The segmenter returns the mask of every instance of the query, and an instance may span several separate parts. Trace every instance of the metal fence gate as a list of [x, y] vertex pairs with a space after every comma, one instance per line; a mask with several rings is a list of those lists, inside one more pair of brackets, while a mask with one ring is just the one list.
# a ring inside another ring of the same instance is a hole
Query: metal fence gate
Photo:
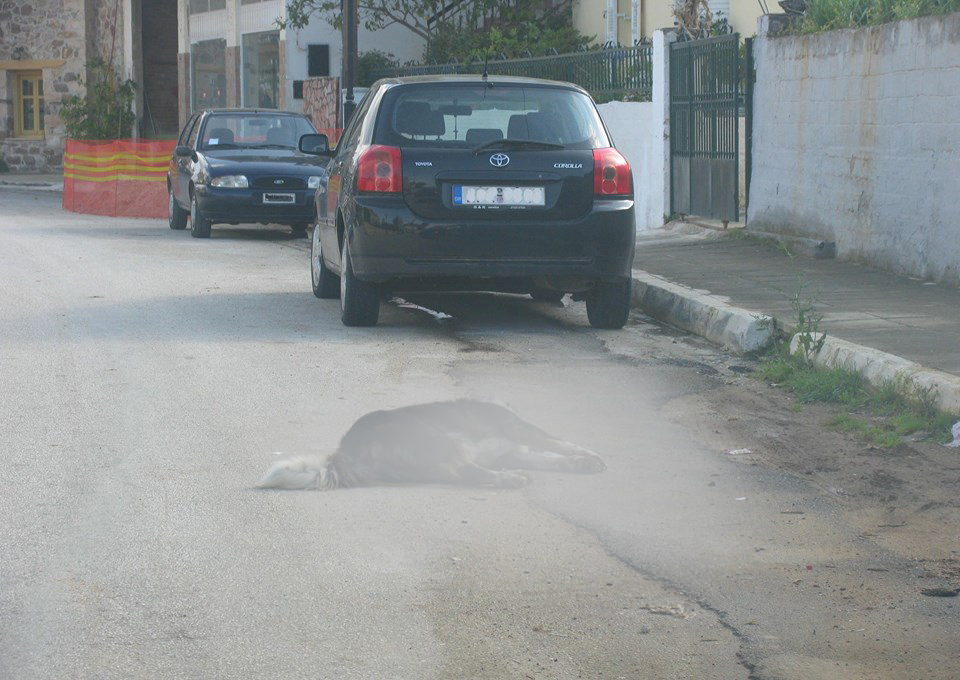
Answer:
[[739, 34], [730, 34], [712, 38], [673, 43], [670, 48], [671, 211], [676, 214], [694, 215], [727, 221], [739, 221], [739, 126], [738, 117], [740, 72], [739, 57]]

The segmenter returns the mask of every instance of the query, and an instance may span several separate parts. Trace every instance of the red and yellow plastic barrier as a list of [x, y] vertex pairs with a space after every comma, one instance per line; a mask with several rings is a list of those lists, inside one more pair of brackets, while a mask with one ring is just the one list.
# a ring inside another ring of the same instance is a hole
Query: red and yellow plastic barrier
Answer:
[[165, 217], [167, 213], [167, 196], [166, 175], [176, 140], [127, 140], [89, 141], [67, 140], [64, 158], [64, 180], [63, 209], [81, 213], [111, 216], [140, 217]]

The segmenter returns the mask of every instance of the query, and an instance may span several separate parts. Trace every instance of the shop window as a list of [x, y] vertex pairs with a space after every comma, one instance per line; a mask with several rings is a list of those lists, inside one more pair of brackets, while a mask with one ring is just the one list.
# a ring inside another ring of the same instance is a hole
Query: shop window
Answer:
[[222, 39], [215, 39], [192, 44], [191, 63], [193, 90], [193, 110], [226, 106], [226, 78], [225, 55], [226, 41]]
[[15, 136], [20, 137], [42, 137], [44, 133], [44, 97], [42, 72], [38, 71], [15, 72]]
[[242, 39], [243, 77], [243, 105], [248, 107], [265, 108], [279, 108], [279, 31], [268, 31], [259, 33], [243, 34]]

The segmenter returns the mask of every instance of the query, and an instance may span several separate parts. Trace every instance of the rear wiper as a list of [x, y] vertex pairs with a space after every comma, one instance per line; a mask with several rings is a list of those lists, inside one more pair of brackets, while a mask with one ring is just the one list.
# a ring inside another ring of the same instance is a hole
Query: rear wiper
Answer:
[[498, 148], [519, 149], [527, 148], [544, 149], [561, 149], [566, 148], [561, 144], [532, 140], [526, 140], [505, 138], [489, 141], [476, 147], [471, 151], [476, 155], [486, 150]]

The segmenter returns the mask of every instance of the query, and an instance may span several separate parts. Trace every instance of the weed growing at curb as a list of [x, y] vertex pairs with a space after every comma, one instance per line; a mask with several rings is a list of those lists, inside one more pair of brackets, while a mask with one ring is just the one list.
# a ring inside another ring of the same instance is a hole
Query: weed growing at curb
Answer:
[[918, 386], [907, 377], [878, 386], [871, 386], [861, 373], [847, 368], [823, 368], [815, 366], [799, 355], [790, 355], [787, 343], [781, 341], [776, 349], [764, 359], [754, 376], [774, 386], [790, 390], [799, 405], [814, 403], [835, 404], [839, 412], [826, 425], [838, 431], [853, 433], [873, 445], [884, 448], [890, 448], [902, 443], [905, 437], [931, 438], [941, 443], [951, 441], [950, 427], [957, 417], [937, 410], [935, 391]]
[[906, 375], [880, 385], [871, 385], [860, 372], [847, 368], [827, 368], [815, 366], [814, 361], [827, 338], [820, 326], [823, 316], [817, 310], [813, 300], [804, 297], [802, 283], [790, 301], [795, 315], [793, 343], [782, 335], [762, 359], [761, 365], [753, 375], [769, 384], [789, 390], [796, 398], [798, 407], [814, 402], [835, 404], [839, 412], [826, 425], [839, 431], [853, 433], [873, 445], [882, 448], [892, 448], [911, 436], [917, 440], [930, 437], [945, 444], [951, 440], [950, 428], [956, 417], [938, 410], [938, 394], [932, 386], [922, 387]]

